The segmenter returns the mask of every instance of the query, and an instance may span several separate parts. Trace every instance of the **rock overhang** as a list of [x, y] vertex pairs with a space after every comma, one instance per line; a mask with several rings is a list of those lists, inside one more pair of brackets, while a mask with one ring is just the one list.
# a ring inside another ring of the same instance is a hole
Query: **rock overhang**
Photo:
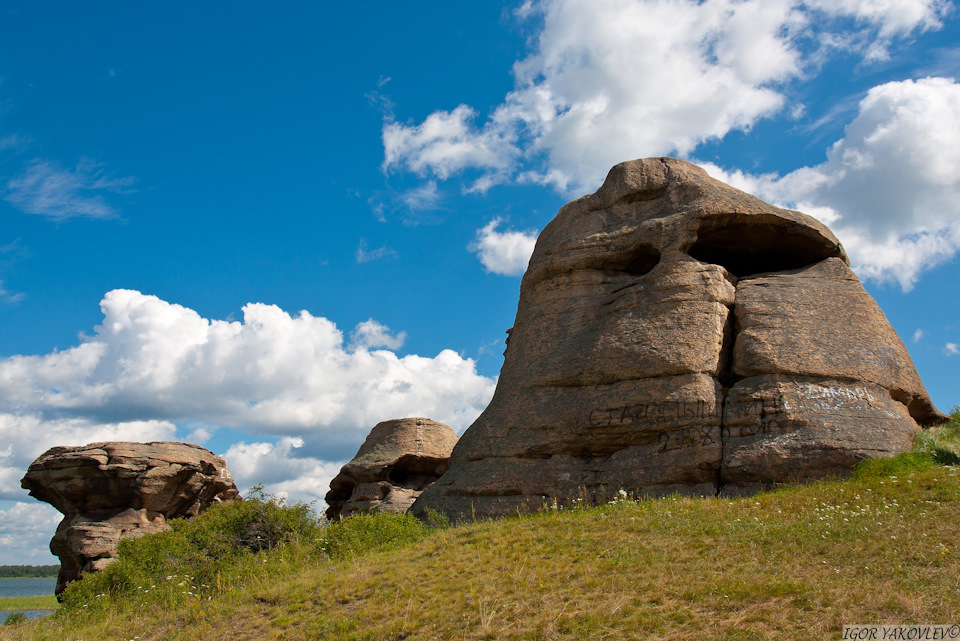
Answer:
[[449, 466], [449, 457], [457, 438], [456, 433], [446, 425], [421, 416], [384, 421], [376, 425], [368, 435], [355, 456], [332, 480], [325, 499], [329, 507], [326, 511], [327, 519], [334, 520], [357, 513], [372, 512], [405, 512], [423, 490], [446, 472]]
[[[664, 254], [678, 260], [688, 256], [702, 262], [721, 265], [743, 252], [756, 254], [754, 260], [768, 258], [772, 264], [768, 269], [753, 267], [746, 271], [751, 274], [804, 267], [829, 257], [837, 257], [849, 265], [845, 250], [829, 228], [805, 213], [776, 207], [710, 177], [699, 167], [674, 158], [649, 158], [621, 163], [611, 169], [603, 185], [597, 192], [580, 198], [562, 207], [555, 218], [541, 232], [525, 278], [540, 280], [546, 275], [588, 268], [610, 269], [633, 275], [643, 275], [650, 272]], [[651, 167], [660, 168], [656, 179], [649, 178]], [[778, 264], [786, 258], [790, 259], [786, 265]], [[723, 197], [715, 198], [720, 189]]]
[[101, 570], [116, 559], [116, 547], [121, 539], [166, 530], [168, 519], [194, 516], [214, 504], [239, 499], [239, 493], [223, 459], [198, 445], [176, 442], [98, 442], [83, 446], [51, 448], [33, 462], [20, 483], [34, 497], [50, 504], [65, 515], [50, 543], [50, 550], [62, 560], [56, 590], [58, 596], [70, 581], [77, 579], [84, 573]]
[[679, 490], [689, 493], [748, 492], [780, 482], [849, 470], [856, 462], [870, 456], [891, 455], [909, 448], [918, 426], [945, 420], [931, 404], [902, 343], [851, 270], [844, 248], [826, 226], [805, 214], [776, 207], [713, 179], [698, 167], [676, 159], [654, 158], [615, 165], [599, 191], [566, 204], [541, 233], [522, 282], [516, 323], [512, 327], [498, 387], [490, 406], [464, 434], [451, 459], [451, 470], [416, 502], [415, 512], [431, 506], [457, 519], [465, 514], [494, 515], [587, 491], [601, 494], [613, 487], [647, 495]]

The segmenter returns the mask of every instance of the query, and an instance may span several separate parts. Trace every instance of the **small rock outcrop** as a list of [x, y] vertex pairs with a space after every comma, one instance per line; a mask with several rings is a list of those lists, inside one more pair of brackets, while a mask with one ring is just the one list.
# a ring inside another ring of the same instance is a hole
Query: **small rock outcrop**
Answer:
[[404, 513], [421, 493], [447, 471], [451, 452], [458, 439], [456, 433], [447, 425], [424, 418], [404, 418], [381, 422], [374, 427], [352, 460], [346, 464], [331, 482], [330, 490], [325, 497], [328, 507], [326, 513], [327, 519], [334, 520], [359, 512], [385, 512]]
[[197, 445], [175, 442], [106, 442], [77, 447], [53, 447], [31, 464], [20, 485], [34, 497], [50, 504], [65, 515], [49, 547], [61, 560], [61, 568], [55, 593], [60, 594], [68, 582], [78, 579], [83, 573], [101, 570], [116, 559], [116, 546], [121, 539], [166, 530], [168, 519], [195, 516], [214, 503], [238, 499], [239, 493], [223, 459]]
[[616, 164], [598, 191], [565, 205], [540, 235], [522, 282], [518, 310], [494, 398], [454, 448], [448, 473], [423, 493], [411, 511], [421, 515], [428, 506], [456, 520], [497, 516], [541, 508], [546, 502], [607, 497], [622, 489], [642, 496], [677, 492], [699, 495], [751, 493], [778, 483], [843, 473], [865, 458], [891, 456], [908, 450], [919, 427], [947, 420], [933, 405], [900, 338], [851, 270], [844, 249], [827, 227], [807, 215], [773, 206], [714, 179], [690, 163], [670, 158], [653, 158]]

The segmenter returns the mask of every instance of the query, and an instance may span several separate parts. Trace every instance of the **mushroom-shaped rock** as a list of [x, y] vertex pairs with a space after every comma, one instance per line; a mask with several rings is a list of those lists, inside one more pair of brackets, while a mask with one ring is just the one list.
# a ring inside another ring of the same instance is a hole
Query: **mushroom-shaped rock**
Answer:
[[425, 418], [404, 418], [381, 422], [374, 427], [354, 457], [331, 482], [331, 488], [325, 497], [328, 507], [326, 517], [333, 520], [359, 512], [386, 512], [403, 513], [410, 507], [423, 490], [446, 472], [451, 451], [458, 440], [456, 433], [447, 425]]
[[82, 573], [103, 569], [116, 559], [116, 545], [121, 539], [166, 530], [168, 519], [195, 516], [214, 503], [233, 500], [240, 496], [223, 459], [197, 445], [175, 442], [106, 442], [77, 447], [53, 447], [31, 464], [20, 485], [34, 497], [51, 504], [65, 515], [49, 547], [60, 558], [61, 566], [55, 593], [60, 594], [68, 582], [78, 579]]
[[778, 208], [714, 179], [697, 166], [669, 157], [624, 162], [612, 168], [599, 191], [565, 205], [540, 235], [522, 282], [518, 310], [494, 398], [456, 445], [447, 474], [422, 494], [411, 511], [418, 515], [429, 507], [455, 519], [504, 515], [578, 497], [597, 498], [619, 491], [651, 495], [675, 492], [696, 495], [753, 492], [779, 482], [814, 478], [849, 470], [861, 459], [894, 455], [909, 449], [918, 428], [946, 420], [933, 406], [901, 340], [850, 268], [844, 249], [826, 226], [802, 213]]

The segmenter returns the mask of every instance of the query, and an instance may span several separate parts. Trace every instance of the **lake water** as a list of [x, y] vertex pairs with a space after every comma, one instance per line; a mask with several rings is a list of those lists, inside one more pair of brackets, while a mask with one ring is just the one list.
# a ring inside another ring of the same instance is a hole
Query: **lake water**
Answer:
[[42, 618], [53, 613], [53, 610], [19, 610], [15, 611], [0, 611], [0, 624], [7, 620], [5, 619], [16, 612], [22, 613], [28, 619], [33, 620]]
[[[0, 597], [12, 597], [39, 596], [53, 594], [56, 586], [56, 578], [6, 578], [0, 580]], [[29, 619], [36, 619], [51, 614], [52, 610], [19, 610]], [[0, 611], [0, 624], [4, 621], [13, 611]]]
[[54, 594], [56, 583], [56, 578], [5, 578], [0, 580], [0, 597], [38, 596]]

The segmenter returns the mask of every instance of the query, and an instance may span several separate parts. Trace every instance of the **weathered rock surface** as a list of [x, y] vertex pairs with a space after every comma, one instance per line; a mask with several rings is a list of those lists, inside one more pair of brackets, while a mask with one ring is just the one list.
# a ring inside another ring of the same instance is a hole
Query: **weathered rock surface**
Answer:
[[713, 179], [697, 166], [672, 158], [650, 158], [615, 165], [598, 191], [565, 205], [540, 236], [522, 283], [517, 315], [494, 399], [454, 448], [450, 471], [421, 495], [412, 510], [420, 515], [428, 506], [455, 519], [504, 515], [578, 497], [593, 500], [619, 491], [650, 495], [678, 492], [697, 495], [753, 492], [776, 483], [844, 472], [864, 458], [894, 455], [909, 449], [918, 427], [946, 420], [933, 406], [900, 339], [850, 269], [844, 250], [829, 229], [811, 217], [771, 205]]
[[450, 453], [459, 438], [449, 426], [424, 418], [405, 418], [381, 422], [374, 427], [355, 456], [331, 482], [331, 488], [325, 498], [329, 506], [326, 515], [328, 519], [333, 520], [360, 512], [386, 512], [403, 513], [412, 505], [421, 492], [448, 470]]
[[216, 502], [235, 500], [239, 494], [223, 460], [202, 447], [185, 443], [171, 442], [134, 443], [130, 442], [106, 442], [77, 447], [53, 447], [31, 464], [20, 485], [36, 498], [49, 503], [65, 515], [50, 545], [50, 550], [62, 560], [56, 593], [62, 592], [67, 583], [80, 577], [82, 573], [101, 570], [116, 559], [116, 545], [121, 539], [169, 529], [167, 522], [170, 518], [194, 516]]

